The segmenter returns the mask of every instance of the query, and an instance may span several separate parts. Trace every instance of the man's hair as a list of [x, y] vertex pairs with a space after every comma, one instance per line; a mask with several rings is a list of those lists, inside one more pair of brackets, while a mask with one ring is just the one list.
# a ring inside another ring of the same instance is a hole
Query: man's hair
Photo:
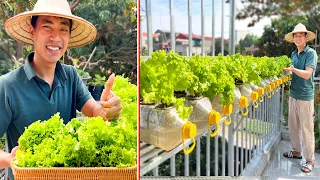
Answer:
[[[305, 32], [305, 36], [307, 36], [307, 32]], [[294, 34], [293, 32], [292, 36], [294, 37], [295, 32]]]
[[[34, 29], [36, 28], [36, 23], [39, 17], [40, 16], [32, 16], [31, 19], [31, 24]], [[71, 35], [72, 25], [72, 21], [73, 20], [69, 19], [70, 23], [70, 33]]]

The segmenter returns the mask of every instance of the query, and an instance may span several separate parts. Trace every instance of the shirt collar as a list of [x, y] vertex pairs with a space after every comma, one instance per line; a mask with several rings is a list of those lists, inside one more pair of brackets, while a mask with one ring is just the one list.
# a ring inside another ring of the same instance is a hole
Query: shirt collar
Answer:
[[[33, 61], [34, 56], [34, 52], [30, 53], [27, 57], [24, 68], [26, 75], [29, 81], [34, 77], [37, 76], [30, 62]], [[58, 75], [58, 78], [62, 81], [67, 79], [67, 76], [65, 71], [62, 66], [60, 62], [58, 61], [56, 65], [55, 74], [56, 75]]]
[[[310, 47], [307, 45], [306, 45], [303, 50], [303, 52], [307, 52]], [[298, 53], [298, 49], [296, 49], [295, 52]]]

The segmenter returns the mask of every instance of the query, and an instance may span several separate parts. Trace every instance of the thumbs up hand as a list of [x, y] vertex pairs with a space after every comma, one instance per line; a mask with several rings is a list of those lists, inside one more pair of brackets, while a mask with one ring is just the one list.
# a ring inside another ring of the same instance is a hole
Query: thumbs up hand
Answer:
[[106, 120], [111, 120], [115, 118], [119, 117], [119, 116], [121, 112], [122, 106], [120, 102], [120, 98], [114, 94], [111, 90], [114, 82], [115, 76], [113, 73], [108, 79], [105, 85], [105, 89], [103, 91], [100, 98], [101, 108], [99, 114], [101, 116]]

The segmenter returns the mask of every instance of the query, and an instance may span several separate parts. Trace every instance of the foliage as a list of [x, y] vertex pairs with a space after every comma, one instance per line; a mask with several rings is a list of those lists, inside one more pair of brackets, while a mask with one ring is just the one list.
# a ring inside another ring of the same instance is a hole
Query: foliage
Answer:
[[5, 136], [2, 136], [0, 139], [0, 150], [4, 150], [5, 148]]
[[[125, 76], [116, 76], [115, 79], [114, 84], [112, 88], [112, 91], [121, 99], [122, 109], [121, 115], [119, 121], [124, 122], [124, 121], [129, 123], [126, 124], [132, 124], [133, 126], [132, 127], [128, 125], [127, 126], [127, 128], [132, 128], [132, 130], [136, 131], [137, 129], [137, 86], [134, 84], [129, 83], [129, 79], [124, 77]], [[137, 135], [138, 134], [134, 133], [132, 138], [136, 140]], [[136, 148], [136, 145], [133, 146]]]
[[244, 83], [248, 82], [248, 75], [246, 69], [243, 68], [245, 68], [243, 65], [245, 61], [244, 57], [239, 54], [237, 54], [235, 55], [223, 57], [222, 55], [219, 55], [219, 59], [222, 61], [225, 61], [226, 67], [230, 74], [237, 82]]
[[89, 82], [90, 85], [95, 86], [104, 86], [106, 82], [106, 77], [104, 76], [98, 75], [100, 74], [95, 74], [95, 78]]
[[291, 59], [286, 56], [281, 56], [273, 58], [265, 57], [260, 58], [261, 63], [262, 63], [260, 67], [262, 68], [261, 71], [261, 77], [264, 78], [277, 76], [278, 77], [282, 76], [283, 72], [283, 68], [288, 67], [291, 65]]
[[240, 20], [243, 19], [252, 18], [251, 22], [247, 25], [250, 26], [248, 27], [253, 26], [263, 18], [266, 17], [270, 17], [275, 15], [279, 15], [280, 16], [285, 17], [309, 14], [310, 10], [311, 10], [316, 6], [318, 5], [320, 1], [318, 0], [309, 0], [305, 1], [295, 0], [287, 1], [289, 0], [276, 0], [278, 1], [272, 0], [263, 1], [257, 0], [242, 0], [241, 2], [246, 6], [237, 14], [236, 18]]
[[58, 114], [56, 114], [47, 121], [37, 121], [29, 126], [18, 140], [19, 146], [22, 149], [17, 151], [18, 166], [23, 167], [125, 167], [134, 166], [136, 153], [134, 146], [136, 142], [126, 136], [132, 130], [127, 128], [122, 122], [116, 125], [108, 121], [105, 123], [101, 117], [85, 118], [84, 122], [77, 119], [72, 119], [68, 124], [64, 125], [62, 120]]
[[70, 49], [68, 56], [73, 58], [78, 57], [80, 61], [80, 66], [84, 66], [90, 55], [95, 47], [97, 48], [91, 59], [87, 70], [91, 75], [96, 74], [105, 75], [108, 70], [116, 74], [123, 74], [131, 79], [132, 82], [136, 82], [137, 50], [137, 30], [136, 32], [137, 24], [135, 19], [136, 15], [136, 1], [132, 0], [85, 0], [80, 3], [74, 11], [74, 14], [86, 19], [96, 26], [98, 33], [96, 40], [91, 44], [81, 48], [76, 48]]
[[88, 72], [85, 71], [81, 69], [76, 69], [76, 70], [78, 74], [81, 78], [90, 78], [91, 77]]
[[234, 90], [235, 86], [234, 83], [234, 79], [228, 71], [227, 66], [227, 64], [220, 54], [219, 54], [218, 58], [214, 58], [210, 64], [209, 62], [209, 64], [211, 68], [211, 72], [215, 74], [216, 79], [211, 79], [211, 84], [210, 82], [209, 89], [203, 94], [206, 96], [212, 98], [216, 96], [217, 95], [219, 95], [220, 99], [220, 103], [224, 105], [228, 105], [232, 103], [234, 99]]
[[104, 122], [101, 117], [95, 117], [91, 118], [87, 117], [82, 121], [73, 118], [68, 124], [64, 125], [58, 113], [53, 116], [47, 121], [40, 121], [35, 122], [28, 127], [18, 141], [21, 151], [17, 151], [18, 166], [23, 167], [128, 167], [136, 164], [137, 142], [137, 89], [136, 85], [130, 83], [128, 79], [121, 76], [116, 76], [112, 91], [121, 98], [123, 107], [121, 115], [117, 120]]
[[182, 102], [185, 99], [178, 100], [174, 95], [174, 91], [183, 91], [189, 88], [191, 84], [193, 76], [190, 70], [190, 66], [188, 65], [186, 57], [177, 54], [171, 51], [168, 55], [165, 51], [158, 51], [152, 53], [151, 57], [146, 61], [140, 61], [140, 90], [141, 96], [144, 102], [149, 103], [161, 103], [165, 106], [175, 105], [176, 108], [180, 117], [187, 117], [186, 112], [191, 112], [191, 107], [185, 107]]
[[245, 49], [251, 46], [256, 44], [259, 38], [259, 37], [252, 34], [248, 34], [244, 37], [246, 38], [240, 40], [238, 46], [237, 44], [236, 51], [237, 49], [239, 53], [244, 54], [249, 54], [248, 50]]
[[144, 102], [153, 103], [160, 102], [167, 105], [175, 104], [176, 100], [174, 92], [177, 91], [186, 91], [192, 96], [204, 96], [212, 98], [218, 95], [220, 98], [220, 104], [224, 105], [228, 105], [232, 103], [234, 99], [234, 93], [235, 83], [246, 83], [248, 82], [260, 85], [260, 82], [262, 78], [278, 76], [278, 77], [282, 76], [283, 68], [288, 67], [291, 63], [291, 59], [285, 56], [272, 58], [266, 57], [241, 56], [239, 53], [231, 56], [223, 56], [220, 54], [215, 58], [207, 56], [203, 57], [199, 56], [200, 55], [192, 56], [187, 61], [185, 57], [171, 52], [168, 56], [164, 51], [157, 51], [152, 54], [150, 58], [146, 61], [141, 60], [140, 77], [141, 96]]

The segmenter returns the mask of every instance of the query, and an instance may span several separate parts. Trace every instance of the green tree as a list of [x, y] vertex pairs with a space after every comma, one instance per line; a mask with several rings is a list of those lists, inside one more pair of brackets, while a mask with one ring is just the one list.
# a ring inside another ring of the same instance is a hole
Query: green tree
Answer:
[[242, 38], [239, 42], [239, 44], [238, 48], [235, 49], [239, 49], [239, 53], [244, 54], [248, 54], [248, 51], [245, 49], [253, 45], [256, 45], [257, 41], [258, 41], [259, 37], [252, 34], [247, 34], [243, 40]]
[[320, 0], [303, 0], [305, 1], [297, 0], [267, 0], [263, 1], [259, 0], [242, 0], [241, 2], [243, 3], [245, 7], [239, 11], [239, 12], [236, 17], [236, 18], [240, 20], [243, 19], [252, 18], [251, 22], [248, 24], [248, 28], [249, 27], [253, 26], [263, 18], [266, 17], [270, 17], [275, 15], [284, 17], [293, 15], [302, 16], [308, 14], [309, 14], [310, 10], [311, 10], [319, 4]]
[[[78, 64], [79, 68], [83, 68], [87, 64], [88, 64], [87, 68], [91, 75], [99, 73], [104, 76], [108, 70], [119, 74], [124, 74], [132, 80], [131, 82], [136, 82], [137, 58], [137, 35], [136, 31], [137, 27], [136, 14], [136, 1], [130, 0], [87, 0], [85, 1], [81, 2], [74, 12], [75, 13], [88, 20], [95, 25], [98, 31], [98, 35], [95, 41], [89, 45], [84, 47], [70, 50], [68, 54], [69, 58], [64, 61], [71, 64], [70, 60], [75, 59], [79, 60]], [[88, 62], [90, 55], [95, 47], [97, 48], [90, 61]]]

